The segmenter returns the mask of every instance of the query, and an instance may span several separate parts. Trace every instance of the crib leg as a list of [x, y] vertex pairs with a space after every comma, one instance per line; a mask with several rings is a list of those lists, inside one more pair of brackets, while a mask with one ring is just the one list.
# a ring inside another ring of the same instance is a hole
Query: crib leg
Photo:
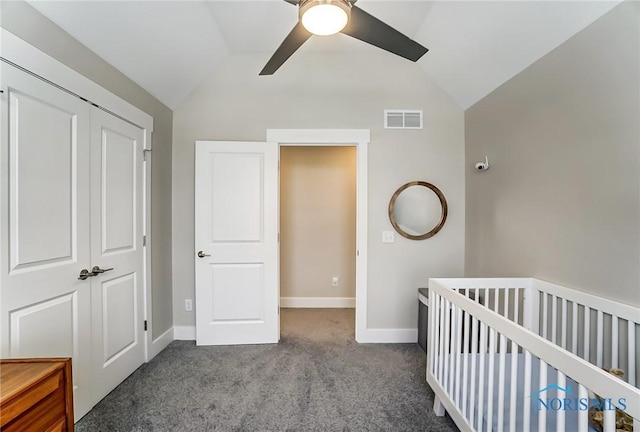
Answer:
[[434, 407], [433, 407], [435, 415], [440, 417], [445, 415], [445, 409], [438, 396], [436, 395], [434, 399]]

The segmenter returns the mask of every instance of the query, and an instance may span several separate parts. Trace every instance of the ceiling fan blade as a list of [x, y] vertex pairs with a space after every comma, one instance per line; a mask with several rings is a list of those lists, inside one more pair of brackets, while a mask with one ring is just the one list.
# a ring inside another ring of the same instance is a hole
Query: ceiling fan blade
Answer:
[[313, 35], [306, 30], [300, 22], [298, 22], [279, 47], [270, 59], [259, 75], [271, 75], [282, 66], [283, 63], [307, 40]]
[[299, 0], [283, 0], [286, 1], [288, 3], [289, 3], [293, 5], [298, 6], [299, 2]]
[[340, 32], [415, 62], [421, 58], [428, 50], [428, 49], [361, 9], [353, 5], [351, 12], [351, 16], [348, 25]]

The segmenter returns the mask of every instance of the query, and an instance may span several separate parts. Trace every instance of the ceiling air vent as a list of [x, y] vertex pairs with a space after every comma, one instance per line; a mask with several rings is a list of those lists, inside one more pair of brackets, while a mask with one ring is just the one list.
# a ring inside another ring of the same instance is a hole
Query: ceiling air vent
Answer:
[[385, 123], [384, 127], [388, 129], [423, 129], [423, 110], [384, 110], [385, 119]]

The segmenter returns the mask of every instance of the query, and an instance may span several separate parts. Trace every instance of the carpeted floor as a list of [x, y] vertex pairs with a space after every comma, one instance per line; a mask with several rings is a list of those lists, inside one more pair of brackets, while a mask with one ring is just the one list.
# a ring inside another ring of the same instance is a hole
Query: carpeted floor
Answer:
[[281, 319], [281, 342], [276, 345], [197, 347], [193, 342], [175, 341], [148, 364], [143, 365], [76, 424], [76, 432], [194, 431], [458, 431], [448, 417], [437, 417], [432, 413], [433, 394], [425, 382], [425, 355], [416, 344], [357, 344], [354, 339], [354, 311], [350, 309], [283, 309]]

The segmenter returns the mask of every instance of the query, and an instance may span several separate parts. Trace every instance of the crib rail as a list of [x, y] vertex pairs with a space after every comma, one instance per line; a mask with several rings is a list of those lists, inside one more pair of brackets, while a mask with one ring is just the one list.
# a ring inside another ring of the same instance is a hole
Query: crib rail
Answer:
[[532, 325], [532, 331], [578, 356], [600, 367], [624, 369], [626, 373], [624, 379], [632, 385], [637, 386], [637, 377], [640, 372], [637, 360], [639, 345], [637, 341], [640, 334], [640, 315], [638, 308], [536, 279], [532, 279], [528, 294], [532, 304], [537, 303], [540, 313], [537, 324]]
[[[583, 310], [582, 317], [591, 315], [595, 299], [586, 299], [561, 290], [556, 286], [531, 279], [431, 279], [429, 285], [429, 322], [427, 380], [436, 394], [435, 412], [443, 414], [444, 407], [462, 430], [491, 430], [546, 430], [548, 420], [553, 422], [553, 430], [565, 430], [567, 401], [575, 408], [570, 414], [577, 415], [578, 430], [588, 430], [588, 411], [575, 405], [594, 398], [594, 394], [601, 396], [611, 409], [604, 409], [604, 431], [615, 431], [615, 406], [636, 419], [640, 419], [640, 389], [614, 377], [580, 356], [578, 332], [573, 329], [582, 325], [575, 310]], [[609, 312], [618, 305], [605, 305], [598, 311], [627, 321], [627, 341], [632, 340], [630, 328], [635, 326], [634, 317], [639, 315], [637, 307]], [[577, 388], [566, 388], [571, 380], [579, 384]], [[620, 331], [611, 323], [612, 338]], [[560, 315], [560, 324], [554, 324], [550, 318]], [[630, 364], [635, 366], [635, 357], [628, 356]], [[640, 423], [636, 420], [634, 429], [640, 431]], [[537, 397], [544, 391], [546, 398]]]

